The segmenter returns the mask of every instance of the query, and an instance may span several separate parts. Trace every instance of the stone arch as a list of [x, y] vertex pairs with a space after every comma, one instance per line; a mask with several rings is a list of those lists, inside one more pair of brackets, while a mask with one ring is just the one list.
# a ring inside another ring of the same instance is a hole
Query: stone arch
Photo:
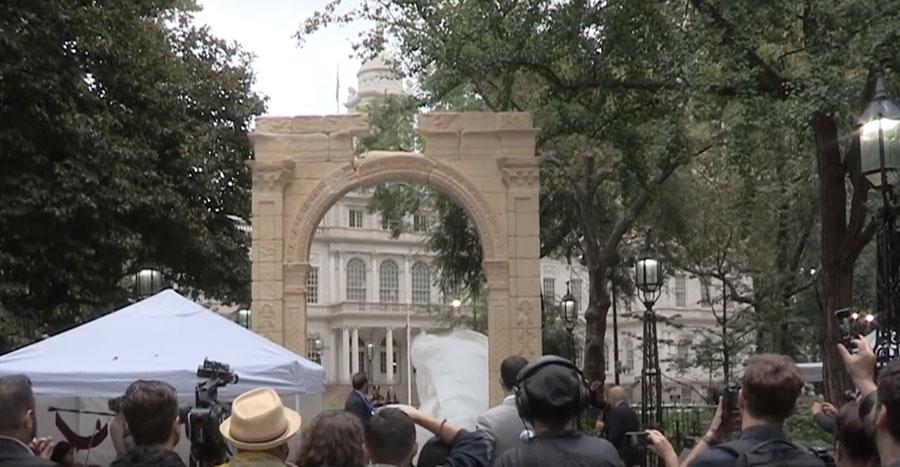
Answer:
[[470, 179], [446, 163], [427, 158], [419, 153], [385, 152], [372, 152], [341, 167], [316, 184], [294, 216], [286, 246], [287, 262], [305, 262], [309, 255], [309, 249], [317, 226], [330, 207], [350, 191], [359, 187], [394, 181], [416, 182], [435, 187], [447, 194], [463, 207], [472, 219], [482, 243], [485, 260], [508, 257], [506, 242], [497, 220], [500, 213], [491, 212], [489, 202], [484, 194]]
[[317, 117], [262, 117], [251, 135], [256, 157], [250, 164], [253, 177], [252, 208], [252, 302], [254, 330], [297, 352], [302, 352], [307, 338], [306, 280], [310, 265], [310, 245], [319, 223], [331, 206], [353, 188], [389, 181], [413, 181], [435, 187], [452, 197], [470, 215], [481, 239], [487, 285], [490, 391], [493, 402], [501, 399], [499, 364], [507, 355], [518, 354], [530, 359], [540, 355], [539, 243], [538, 232], [539, 161], [534, 152], [535, 133], [529, 114], [521, 113], [425, 113], [419, 116], [420, 131], [426, 140], [425, 153], [371, 152], [360, 158], [354, 154], [353, 139], [368, 134], [368, 122], [363, 114]]

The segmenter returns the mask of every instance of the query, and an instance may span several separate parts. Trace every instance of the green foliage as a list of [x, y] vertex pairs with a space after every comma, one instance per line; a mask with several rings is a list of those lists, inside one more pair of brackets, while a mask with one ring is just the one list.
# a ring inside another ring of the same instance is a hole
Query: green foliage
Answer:
[[[363, 53], [380, 50], [387, 39], [398, 46], [404, 71], [421, 84], [426, 105], [436, 105], [448, 96], [471, 93], [490, 110], [529, 110], [542, 130], [538, 147], [545, 157], [541, 175], [542, 252], [584, 257], [590, 276], [586, 371], [591, 378], [602, 379], [602, 349], [610, 276], [641, 240], [639, 224], [652, 227], [673, 263], [701, 277], [728, 280], [728, 299], [751, 311], [758, 330], [757, 347], [800, 356], [810, 354], [807, 343], [796, 343], [791, 336], [811, 325], [822, 325], [821, 333], [804, 333], [813, 339], [824, 335], [830, 375], [838, 374], [833, 346], [836, 332], [828, 323], [828, 310], [851, 304], [854, 264], [874, 232], [866, 210], [867, 188], [856, 163], [859, 148], [852, 144], [854, 120], [871, 93], [875, 65], [886, 64], [895, 91], [900, 84], [896, 44], [900, 35], [900, 1], [864, 2], [853, 0], [814, 2], [691, 0], [687, 2], [508, 0], [496, 1], [364, 1], [344, 14], [334, 14], [342, 0], [333, 0], [323, 11], [306, 20], [301, 37], [331, 23], [364, 19], [378, 25], [360, 38]], [[813, 284], [807, 271], [818, 264], [823, 300], [818, 314], [805, 304]], [[740, 281], [752, 277], [752, 290]], [[691, 169], [675, 172], [690, 161]]]
[[[428, 229], [426, 242], [428, 249], [436, 254], [432, 264], [439, 288], [445, 295], [456, 294], [475, 299], [473, 303], [481, 303], [476, 298], [483, 294], [484, 276], [481, 265], [483, 254], [479, 238], [475, 227], [466, 211], [449, 196], [432, 187], [410, 182], [390, 182], [376, 186], [368, 206], [369, 212], [378, 212], [394, 238], [404, 233], [412, 232], [414, 227], [409, 220], [416, 214], [429, 216], [432, 220]], [[408, 97], [387, 95], [374, 98], [364, 109], [368, 111], [372, 134], [361, 142], [362, 151], [383, 150], [409, 151], [420, 145], [414, 123], [417, 108], [414, 99]]]
[[73, 325], [127, 301], [128, 293], [123, 277], [146, 265], [154, 265], [185, 290], [227, 302], [249, 303], [249, 238], [237, 229], [230, 215], [249, 219], [250, 176], [245, 163], [253, 155], [247, 132], [252, 118], [263, 111], [263, 101], [250, 90], [249, 56], [190, 23], [191, 1], [142, 1], [126, 2], [4, 2], [0, 9], [0, 233], [0, 320], [3, 324], [0, 350]]
[[814, 447], [833, 448], [834, 442], [832, 435], [825, 432], [815, 424], [810, 413], [810, 405], [801, 400], [794, 415], [787, 419], [784, 426], [786, 433], [790, 436], [792, 441], [810, 447]]
[[[560, 316], [559, 311], [559, 306], [552, 298], [544, 297], [542, 301], [541, 313], [542, 323], [542, 349], [544, 355], [552, 354], [569, 358], [573, 351], [571, 341]], [[576, 355], [580, 354], [576, 338]]]
[[421, 139], [415, 129], [415, 119], [418, 108], [418, 102], [414, 96], [390, 95], [383, 95], [375, 98], [358, 109], [362, 113], [368, 113], [371, 132], [369, 136], [362, 138], [356, 146], [357, 153], [361, 154], [373, 150], [400, 151], [414, 151], [421, 146]]

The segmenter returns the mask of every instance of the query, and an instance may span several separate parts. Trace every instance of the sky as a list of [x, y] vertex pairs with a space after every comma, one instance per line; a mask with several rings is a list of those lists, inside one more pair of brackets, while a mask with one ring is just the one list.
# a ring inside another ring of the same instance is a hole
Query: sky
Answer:
[[250, 52], [255, 56], [252, 65], [256, 77], [255, 90], [268, 98], [266, 115], [281, 116], [334, 114], [337, 110], [335, 96], [338, 74], [340, 78], [340, 113], [346, 113], [343, 103], [347, 98], [347, 87], [356, 85], [356, 74], [361, 62], [353, 56], [352, 44], [365, 25], [341, 26], [333, 25], [308, 37], [301, 49], [293, 36], [303, 21], [326, 4], [326, 0], [200, 0], [202, 10], [194, 15], [198, 24], [207, 24], [216, 37], [239, 43], [243, 50]]

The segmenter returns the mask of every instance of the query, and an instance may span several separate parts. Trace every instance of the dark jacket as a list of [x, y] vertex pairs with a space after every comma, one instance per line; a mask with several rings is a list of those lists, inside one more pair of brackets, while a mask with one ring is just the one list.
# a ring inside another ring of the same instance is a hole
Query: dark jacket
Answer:
[[500, 467], [623, 467], [623, 463], [615, 449], [607, 440], [587, 435], [574, 431], [556, 433], [546, 433], [533, 438], [521, 447], [508, 451], [501, 456], [494, 465]]
[[54, 467], [56, 464], [48, 460], [35, 456], [30, 449], [13, 440], [4, 438], [0, 438], [0, 467]]
[[627, 402], [622, 402], [605, 413], [605, 422], [604, 432], [606, 439], [610, 441], [617, 450], [625, 465], [632, 466], [641, 464], [641, 452], [639, 447], [629, 445], [625, 435], [626, 432], [641, 431], [640, 422], [634, 410], [631, 409]]
[[187, 467], [178, 454], [173, 451], [156, 447], [144, 447], [136, 446], [129, 449], [120, 457], [113, 462], [109, 467]]
[[428, 441], [420, 452], [418, 462], [419, 467], [431, 467], [435, 466], [448, 467], [487, 467], [489, 463], [489, 441], [483, 432], [477, 430], [472, 432], [462, 429], [454, 439], [451, 446], [448, 446], [435, 437]]
[[365, 425], [371, 417], [373, 412], [373, 406], [358, 390], [352, 390], [345, 403], [345, 410], [358, 416]]

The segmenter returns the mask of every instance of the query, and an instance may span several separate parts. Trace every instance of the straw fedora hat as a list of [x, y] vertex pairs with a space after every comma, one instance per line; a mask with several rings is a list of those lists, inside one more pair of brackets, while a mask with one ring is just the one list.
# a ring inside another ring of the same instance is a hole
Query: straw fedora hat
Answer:
[[272, 388], [258, 388], [246, 392], [237, 397], [232, 404], [231, 416], [224, 420], [220, 426], [220, 431], [223, 437], [231, 444], [238, 449], [259, 451], [273, 448], [282, 444], [299, 431], [302, 419], [299, 413], [284, 406], [280, 397]]

